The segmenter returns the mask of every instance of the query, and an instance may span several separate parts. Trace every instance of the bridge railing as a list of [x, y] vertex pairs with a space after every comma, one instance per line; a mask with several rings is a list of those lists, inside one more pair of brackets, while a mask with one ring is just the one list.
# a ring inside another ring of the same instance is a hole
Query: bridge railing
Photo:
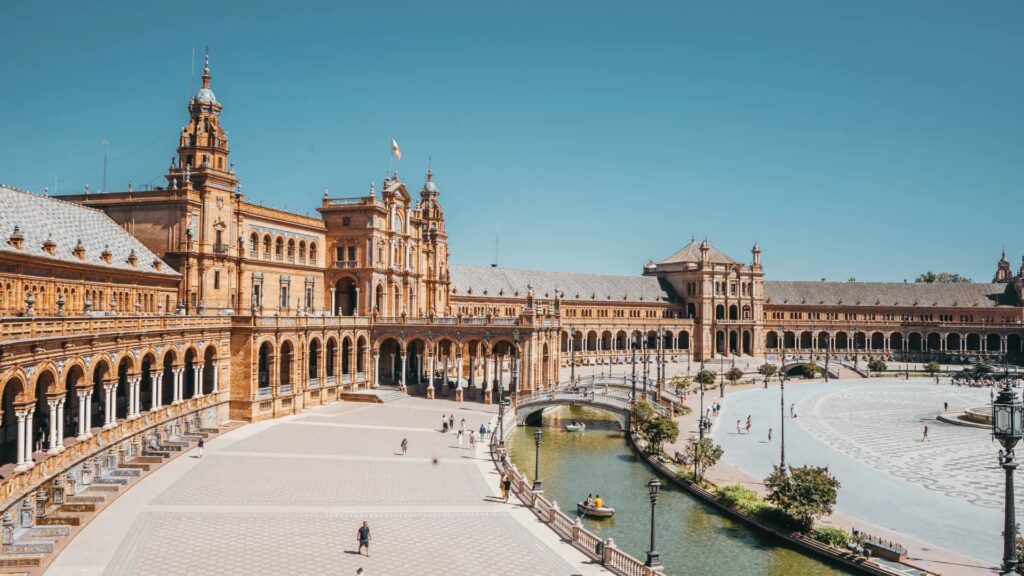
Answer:
[[[517, 398], [517, 404], [519, 408], [548, 403], [558, 403], [589, 404], [594, 406], [612, 408], [624, 412], [629, 412], [632, 404], [629, 391], [616, 388], [606, 390], [600, 387], [586, 389], [557, 386], [552, 388], [536, 391], [530, 394]], [[666, 415], [670, 414], [668, 408], [653, 401], [652, 397], [651, 405], [659, 414]]]
[[609, 571], [620, 576], [662, 576], [662, 569], [648, 567], [641, 561], [618, 549], [611, 538], [605, 540], [584, 528], [579, 518], [571, 518], [561, 510], [556, 502], [545, 499], [541, 492], [534, 492], [527, 478], [512, 464], [505, 464], [504, 454], [497, 446], [496, 435], [491, 442], [491, 454], [498, 471], [508, 476], [511, 481], [511, 488], [527, 508], [531, 510], [561, 538], [583, 553], [592, 560], [599, 562]]

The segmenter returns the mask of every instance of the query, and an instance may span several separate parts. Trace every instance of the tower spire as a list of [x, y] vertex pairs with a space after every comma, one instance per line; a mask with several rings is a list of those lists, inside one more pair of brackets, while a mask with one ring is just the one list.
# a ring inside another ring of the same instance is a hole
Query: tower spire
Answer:
[[210, 82], [211, 78], [209, 64], [209, 49], [208, 46], [205, 50], [204, 63], [203, 73], [202, 78], [202, 83], [203, 87], [208, 89], [210, 86]]

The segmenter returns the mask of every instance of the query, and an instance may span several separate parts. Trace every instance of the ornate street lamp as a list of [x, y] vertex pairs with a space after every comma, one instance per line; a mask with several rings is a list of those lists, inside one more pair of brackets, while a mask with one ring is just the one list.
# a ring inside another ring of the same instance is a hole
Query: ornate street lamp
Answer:
[[570, 387], [575, 381], [575, 359], [574, 332], [570, 326], [569, 333], [569, 337], [568, 342], [570, 354], [570, 366], [571, 370], [570, 377]]
[[1017, 389], [1004, 385], [993, 403], [993, 435], [1003, 446], [1005, 454], [1001, 464], [1006, 474], [1003, 536], [1004, 544], [1002, 574], [1010, 574], [1015, 572], [1018, 562], [1016, 547], [1016, 539], [1017, 533], [1015, 515], [1013, 473], [1017, 466], [1013, 449], [1024, 433], [1024, 407]]
[[655, 511], [658, 497], [660, 490], [661, 484], [658, 479], [651, 479], [648, 484], [649, 492], [651, 503], [651, 521], [650, 544], [650, 548], [647, 554], [646, 566], [654, 568], [662, 566], [655, 544]]
[[636, 401], [636, 349], [638, 345], [636, 334], [634, 333], [632, 336], [631, 350], [632, 352], [632, 392], [631, 401]]
[[534, 433], [535, 445], [535, 478], [532, 487], [533, 492], [538, 492], [542, 490], [542, 484], [539, 475], [539, 452], [541, 444], [542, 432], [541, 428], [537, 428]]
[[783, 370], [779, 370], [779, 375], [780, 391], [780, 470], [782, 474], [786, 474], [785, 457], [785, 407], [784, 390], [785, 374]]
[[[825, 370], [824, 379], [826, 383], [829, 381], [829, 371], [830, 350], [831, 346], [830, 337], [826, 332], [825, 343], [826, 353], [825, 366]], [[856, 343], [856, 332], [854, 335], [855, 345]]]
[[[699, 425], [699, 437], [702, 441], [704, 438], [704, 406], [703, 402], [704, 394], [704, 383], [699, 381], [700, 393], [700, 402]], [[698, 377], [700, 377], [700, 373], [704, 371], [704, 363], [702, 359], [700, 372], [698, 373]]]

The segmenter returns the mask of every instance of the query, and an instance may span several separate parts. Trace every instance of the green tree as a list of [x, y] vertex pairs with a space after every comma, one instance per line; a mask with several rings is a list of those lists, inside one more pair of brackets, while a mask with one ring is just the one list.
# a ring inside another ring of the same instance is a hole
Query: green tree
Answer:
[[773, 364], [765, 363], [758, 368], [758, 373], [764, 376], [764, 382], [766, 387], [769, 380], [778, 373], [778, 368]]
[[732, 368], [724, 374], [725, 378], [729, 381], [731, 385], [735, 386], [737, 381], [741, 380], [743, 377], [743, 371], [738, 368]]
[[675, 420], [666, 416], [658, 415], [643, 426], [640, 431], [641, 435], [647, 442], [646, 451], [651, 454], [660, 454], [662, 451], [662, 447], [665, 442], [673, 442], [678, 438], [679, 428]]
[[657, 413], [648, 401], [643, 398], [634, 402], [632, 408], [632, 423], [635, 430], [642, 431], [646, 425], [656, 417]]
[[677, 393], [683, 395], [687, 394], [693, 383], [693, 377], [688, 375], [684, 376], [680, 376], [676, 375], [670, 382], [670, 386], [674, 387]]
[[923, 368], [925, 372], [934, 377], [941, 369], [941, 365], [936, 361], [931, 361], [925, 364]]
[[878, 373], [883, 372], [887, 370], [887, 364], [883, 360], [877, 359], [868, 361], [868, 368], [871, 372]]
[[807, 364], [803, 365], [803, 371], [806, 378], [815, 378], [821, 374], [821, 368], [817, 364], [817, 363], [812, 361]]
[[723, 449], [709, 438], [698, 439], [696, 438], [690, 438], [684, 449], [684, 453], [687, 459], [695, 468], [698, 482], [702, 480], [706, 470], [715, 465], [720, 459], [724, 453]]
[[807, 466], [789, 467], [788, 472], [775, 465], [772, 472], [764, 481], [768, 494], [767, 500], [775, 504], [785, 512], [800, 522], [804, 532], [808, 531], [813, 527], [814, 519], [831, 513], [836, 502], [840, 482], [829, 473], [828, 467]]
[[715, 383], [717, 378], [714, 372], [705, 369], [700, 371], [696, 376], [695, 379], [696, 382], [701, 385], [701, 389], [705, 389], [709, 386], [713, 386]]
[[942, 272], [936, 273], [927, 270], [927, 272], [918, 276], [915, 282], [920, 283], [941, 283], [945, 284], [952, 283], [972, 283], [973, 280], [955, 273]]

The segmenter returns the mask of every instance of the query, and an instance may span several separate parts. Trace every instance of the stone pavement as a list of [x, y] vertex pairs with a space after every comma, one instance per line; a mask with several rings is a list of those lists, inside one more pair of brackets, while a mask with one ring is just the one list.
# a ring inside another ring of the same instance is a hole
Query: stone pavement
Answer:
[[[1001, 501], [996, 491], [1001, 484], [1001, 473], [995, 466], [996, 447], [985, 430], [948, 425], [935, 420], [947, 401], [951, 411], [987, 403], [989, 390], [963, 388], [921, 380], [860, 379], [829, 382], [790, 382], [786, 388], [786, 463], [825, 465], [842, 481], [836, 514], [824, 521], [858, 529], [904, 543], [914, 564], [944, 574], [990, 574], [1000, 555]], [[724, 408], [714, 427], [712, 436], [725, 450], [724, 460], [710, 471], [707, 478], [719, 484], [741, 483], [764, 494], [761, 480], [779, 460], [780, 412], [778, 384], [774, 382], [766, 391], [759, 386], [727, 389], [725, 401], [719, 400], [717, 391], [705, 394], [705, 408], [718, 399]], [[695, 414], [682, 420], [680, 445], [696, 428]], [[751, 414], [753, 425], [752, 434], [736, 434], [735, 420], [744, 420]], [[929, 441], [921, 441], [924, 424], [929, 426]], [[790, 403], [795, 405], [797, 419], [788, 417]], [[768, 442], [767, 429], [773, 427], [773, 440]], [[697, 399], [691, 397], [689, 405], [697, 407]]]
[[[86, 574], [133, 575], [297, 573], [302, 574], [352, 574], [362, 566], [368, 575], [423, 574], [511, 574], [563, 575], [607, 573], [558, 537], [519, 504], [502, 504], [497, 496], [497, 477], [482, 445], [475, 450], [457, 448], [455, 433], [440, 434], [440, 414], [455, 412], [457, 423], [465, 417], [467, 433], [494, 419], [494, 407], [477, 404], [410, 398], [385, 404], [338, 404], [310, 410], [300, 415], [245, 426], [207, 443], [205, 458], [185, 457], [171, 462], [127, 492], [87, 526], [51, 565], [47, 573], [57, 576]], [[355, 531], [364, 519], [369, 522], [373, 535], [371, 558], [356, 555]], [[409, 455], [400, 455], [400, 439], [409, 438]]]

